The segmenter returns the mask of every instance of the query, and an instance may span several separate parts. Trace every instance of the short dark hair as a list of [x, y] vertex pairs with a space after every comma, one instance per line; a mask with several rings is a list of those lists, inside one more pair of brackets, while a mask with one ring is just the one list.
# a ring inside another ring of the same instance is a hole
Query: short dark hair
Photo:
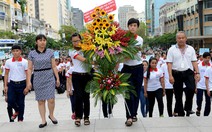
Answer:
[[131, 24], [136, 23], [139, 28], [139, 26], [140, 24], [138, 19], [132, 18], [131, 17], [128, 21], [127, 25], [129, 26]]
[[211, 56], [209, 52], [204, 52], [203, 54], [203, 58], [205, 58], [209, 56]]
[[40, 34], [36, 36], [36, 41], [42, 39], [43, 39], [47, 40], [46, 36], [44, 34]]
[[17, 49], [22, 50], [21, 47], [22, 46], [17, 45], [13, 45], [11, 49], [12, 50], [13, 50]]
[[77, 37], [77, 35], [80, 39], [81, 41], [82, 39], [82, 38], [80, 34], [78, 33], [73, 33], [71, 36], [71, 41], [73, 37]]

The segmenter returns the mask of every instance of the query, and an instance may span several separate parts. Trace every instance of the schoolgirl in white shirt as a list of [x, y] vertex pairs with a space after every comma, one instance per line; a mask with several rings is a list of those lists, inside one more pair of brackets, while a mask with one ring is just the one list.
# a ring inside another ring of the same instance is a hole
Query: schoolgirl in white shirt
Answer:
[[164, 75], [165, 88], [166, 96], [167, 104], [167, 108], [168, 116], [171, 117], [173, 116], [172, 108], [173, 96], [173, 92], [174, 94], [173, 90], [173, 86], [169, 81], [169, 77], [167, 63], [163, 63], [165, 64], [162, 64], [161, 69]]
[[89, 73], [89, 69], [87, 67], [86, 59], [83, 54], [80, 47], [78, 46], [82, 39], [80, 35], [81, 34], [75, 33], [71, 36], [71, 40], [73, 44], [74, 50], [70, 54], [71, 60], [72, 58], [73, 66], [72, 79], [74, 90], [75, 88], [76, 105], [75, 109], [76, 117], [75, 124], [76, 126], [80, 126], [81, 124], [81, 120], [83, 117], [84, 114], [84, 125], [90, 125], [89, 117], [90, 113], [90, 98], [89, 93], [85, 92], [85, 88], [87, 84], [91, 79], [91, 77]]
[[[210, 75], [209, 77], [208, 72], [208, 70], [206, 74], [206, 71], [207, 69], [211, 67], [210, 62], [211, 57], [209, 52], [205, 52], [203, 55], [203, 59], [201, 63], [199, 64], [198, 65], [199, 70], [200, 74], [200, 80], [197, 84], [197, 93], [196, 98], [197, 96], [196, 104], [197, 102], [197, 108], [196, 115], [199, 116], [200, 116], [201, 112], [203, 98], [203, 94], [205, 94], [205, 103], [204, 116], [208, 116], [210, 114], [211, 108], [210, 91], [210, 90], [206, 88], [206, 81], [208, 85]], [[205, 78], [204, 76], [205, 74]]]
[[152, 117], [152, 115], [154, 107], [155, 101], [155, 97], [157, 100], [159, 109], [159, 113], [160, 117], [163, 117], [164, 106], [163, 101], [163, 96], [165, 95], [165, 91], [164, 78], [163, 73], [160, 69], [156, 68], [157, 64], [157, 59], [155, 58], [150, 58], [149, 63], [149, 65], [147, 71], [144, 75], [144, 96], [148, 98], [149, 106], [149, 117]]

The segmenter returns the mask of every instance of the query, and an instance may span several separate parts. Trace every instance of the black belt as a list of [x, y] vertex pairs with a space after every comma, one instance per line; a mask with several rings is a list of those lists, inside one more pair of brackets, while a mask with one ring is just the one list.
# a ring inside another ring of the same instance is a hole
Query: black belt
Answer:
[[89, 75], [89, 73], [84, 73], [72, 72], [73, 75]]
[[53, 68], [45, 68], [43, 69], [34, 69], [35, 73], [37, 71], [42, 71], [51, 70]]
[[190, 69], [186, 69], [188, 70], [182, 71], [172, 70], [173, 73], [183, 73], [188, 71]]
[[142, 65], [144, 64], [140, 64], [132, 66], [131, 66], [124, 64], [124, 67], [132, 69], [140, 67], [144, 66]]
[[19, 84], [26, 83], [26, 80], [18, 81], [16, 81], [10, 80], [10, 83]]

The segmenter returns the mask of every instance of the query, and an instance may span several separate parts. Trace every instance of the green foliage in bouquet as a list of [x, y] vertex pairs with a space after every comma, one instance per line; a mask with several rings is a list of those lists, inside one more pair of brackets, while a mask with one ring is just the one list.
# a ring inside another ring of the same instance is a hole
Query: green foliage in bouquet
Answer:
[[88, 83], [86, 87], [86, 92], [89, 92], [94, 94], [92, 95], [95, 99], [95, 107], [96, 105], [98, 100], [102, 100], [107, 103], [113, 104], [117, 103], [117, 95], [123, 95], [124, 98], [129, 99], [130, 95], [130, 91], [131, 92], [134, 94], [136, 94], [133, 87], [129, 84], [128, 80], [130, 76], [130, 74], [119, 73], [115, 71], [116, 62], [115, 61], [110, 63], [106, 58], [101, 59], [103, 60], [99, 60], [98, 70], [92, 75], [94, 75], [93, 80]]

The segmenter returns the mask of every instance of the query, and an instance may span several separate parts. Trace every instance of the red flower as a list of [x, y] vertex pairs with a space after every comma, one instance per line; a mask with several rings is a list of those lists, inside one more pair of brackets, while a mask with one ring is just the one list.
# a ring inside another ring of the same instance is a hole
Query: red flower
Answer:
[[125, 47], [128, 46], [128, 43], [124, 42], [121, 42], [121, 45]]

